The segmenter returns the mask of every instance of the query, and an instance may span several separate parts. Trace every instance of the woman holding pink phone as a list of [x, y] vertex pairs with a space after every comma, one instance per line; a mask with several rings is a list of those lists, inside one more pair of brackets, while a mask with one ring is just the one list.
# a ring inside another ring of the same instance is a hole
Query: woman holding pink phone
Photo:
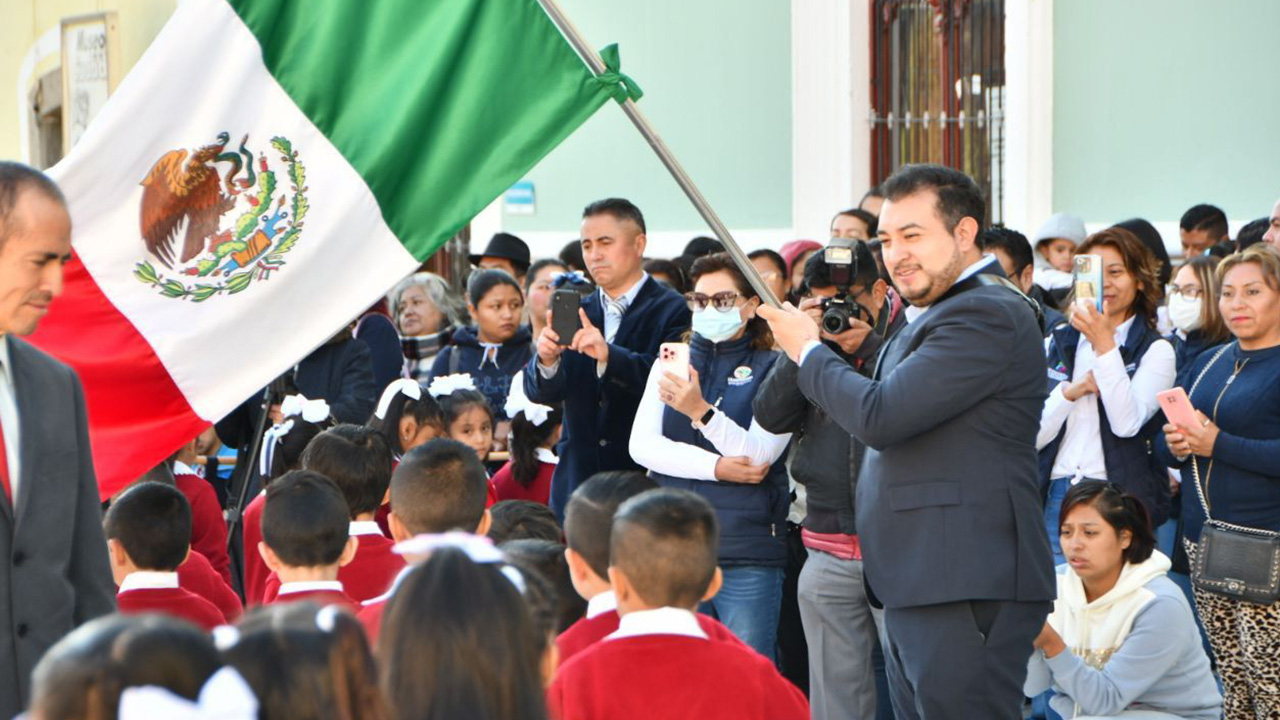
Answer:
[[1058, 564], [1064, 562], [1059, 541], [1061, 503], [1070, 487], [1084, 481], [1112, 481], [1144, 502], [1154, 527], [1164, 522], [1168, 515], [1169, 493], [1167, 472], [1150, 456], [1150, 442], [1160, 429], [1156, 394], [1172, 386], [1175, 378], [1174, 348], [1156, 331], [1156, 316], [1163, 297], [1155, 258], [1140, 239], [1126, 229], [1112, 227], [1088, 237], [1077, 253], [1095, 255], [1101, 264], [1103, 312], [1099, 313], [1094, 302], [1071, 302], [1070, 323], [1054, 330], [1046, 341], [1047, 370], [1050, 392], [1043, 409], [1037, 438], [1042, 484], [1046, 488], [1045, 527]]
[[[1222, 288], [1218, 305], [1235, 342], [1201, 354], [1191, 368], [1188, 397], [1196, 417], [1192, 423], [1165, 424], [1155, 449], [1166, 464], [1182, 471], [1184, 544], [1194, 569], [1206, 522], [1206, 505], [1213, 521], [1251, 529], [1253, 534], [1280, 531], [1280, 254], [1264, 243], [1223, 259], [1216, 272]], [[1216, 657], [1224, 691], [1224, 717], [1228, 720], [1280, 717], [1280, 692], [1276, 691], [1280, 670], [1280, 604], [1264, 604], [1203, 590], [1197, 583], [1194, 598]]]
[[699, 609], [717, 618], [744, 642], [773, 660], [786, 559], [785, 521], [790, 499], [783, 457], [791, 435], [766, 432], [753, 418], [752, 404], [758, 389], [778, 357], [768, 325], [755, 316], [761, 300], [728, 255], [720, 253], [699, 258], [692, 267], [694, 290], [685, 296], [694, 317], [687, 346], [663, 346], [652, 370], [633, 425], [629, 448], [631, 456], [662, 485], [702, 494], [716, 509], [719, 526], [719, 561], [725, 578], [719, 594]]

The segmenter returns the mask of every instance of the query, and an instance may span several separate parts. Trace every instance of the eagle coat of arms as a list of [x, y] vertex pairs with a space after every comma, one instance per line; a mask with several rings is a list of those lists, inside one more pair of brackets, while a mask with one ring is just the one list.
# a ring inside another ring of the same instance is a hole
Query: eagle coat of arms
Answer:
[[[242, 293], [254, 280], [265, 280], [285, 264], [285, 255], [297, 244], [308, 209], [305, 169], [288, 138], [272, 137], [269, 147], [279, 155], [278, 163], [269, 163], [266, 151], [255, 157], [246, 134], [235, 150], [228, 150], [230, 134], [222, 131], [213, 143], [193, 150], [172, 149], [157, 160], [141, 183], [140, 232], [149, 258], [135, 265], [134, 276], [166, 297], [201, 302], [217, 295]], [[287, 180], [287, 189], [279, 187], [278, 173]]]

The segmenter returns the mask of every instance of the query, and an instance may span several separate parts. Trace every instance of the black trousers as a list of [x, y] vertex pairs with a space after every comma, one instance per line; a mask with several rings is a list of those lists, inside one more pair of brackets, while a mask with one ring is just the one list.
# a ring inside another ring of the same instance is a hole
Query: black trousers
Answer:
[[897, 720], [1020, 720], [1023, 701], [1023, 687], [1034, 642], [1052, 607], [1050, 602], [978, 600], [908, 608], [885, 609], [886, 662], [889, 687]]

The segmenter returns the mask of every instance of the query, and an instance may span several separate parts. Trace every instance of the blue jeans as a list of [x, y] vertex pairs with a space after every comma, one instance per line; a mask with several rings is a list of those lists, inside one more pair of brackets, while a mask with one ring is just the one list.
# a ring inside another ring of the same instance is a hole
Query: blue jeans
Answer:
[[[1046, 499], [1044, 511], [1044, 517], [1047, 534], [1053, 554], [1055, 566], [1065, 563], [1065, 559], [1060, 546], [1060, 538], [1061, 508], [1065, 496], [1072, 484], [1072, 477], [1059, 477], [1051, 480]], [[1081, 478], [1079, 482], [1099, 481], [1091, 478]]]
[[723, 584], [718, 594], [712, 599], [699, 605], [699, 611], [716, 618], [746, 644], [770, 660], [775, 662], [778, 619], [781, 605], [784, 568], [746, 565], [723, 568]]

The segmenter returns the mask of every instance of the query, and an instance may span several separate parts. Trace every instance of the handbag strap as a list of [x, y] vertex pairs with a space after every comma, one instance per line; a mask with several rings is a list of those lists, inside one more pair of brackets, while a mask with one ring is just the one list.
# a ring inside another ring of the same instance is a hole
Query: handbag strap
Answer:
[[[1278, 537], [1280, 533], [1237, 525], [1213, 520], [1211, 516], [1205, 490], [1202, 484], [1196, 457], [1193, 452], [1191, 457], [1193, 477], [1199, 501], [1205, 514], [1206, 523], [1212, 523], [1217, 526], [1245, 533], [1266, 537]], [[1221, 356], [1236, 343], [1231, 343], [1222, 347], [1211, 359], [1201, 371], [1194, 382], [1188, 396], [1192, 395], [1205, 375]], [[1223, 388], [1223, 394], [1230, 384]], [[1212, 469], [1211, 463], [1210, 474]]]

